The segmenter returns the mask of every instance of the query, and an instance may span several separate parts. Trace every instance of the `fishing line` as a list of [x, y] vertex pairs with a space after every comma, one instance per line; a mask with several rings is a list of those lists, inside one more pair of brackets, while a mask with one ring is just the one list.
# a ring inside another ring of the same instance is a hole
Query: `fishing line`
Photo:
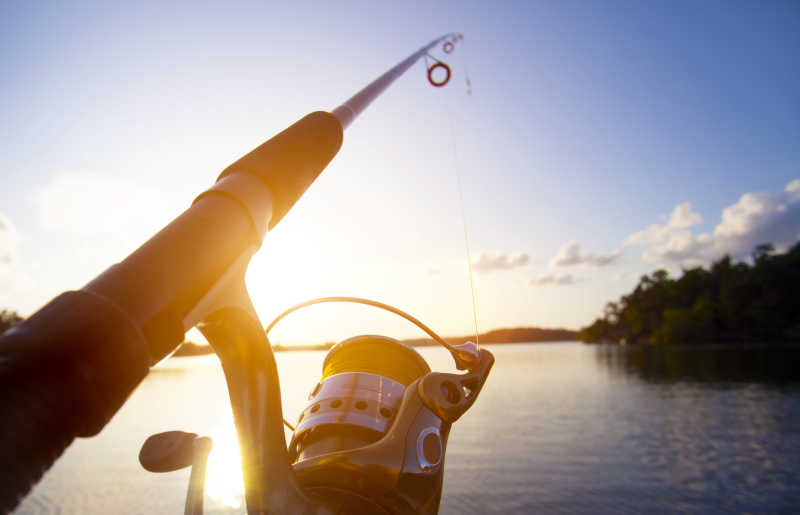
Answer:
[[[468, 232], [460, 162], [457, 143], [453, 110], [448, 103], [446, 107], [450, 129], [450, 136], [453, 154], [454, 169], [456, 178], [460, 211], [468, 269], [469, 282], [470, 286], [475, 336], [475, 343], [479, 346], [479, 333], [477, 311], [476, 292]], [[453, 37], [453, 41], [446, 41], [441, 48], [447, 54], [453, 53], [455, 42], [461, 43], [462, 52], [464, 47], [464, 39], [462, 35], [458, 34]], [[471, 85], [467, 70], [466, 57], [462, 57], [464, 68], [468, 96], [472, 96]], [[428, 69], [429, 80], [434, 86], [438, 85], [430, 81], [431, 72], [436, 65]], [[448, 69], [447, 81], [451, 77]]]
[[457, 40], [461, 43], [461, 47], [463, 55], [464, 56], [462, 60], [464, 69], [465, 78], [465, 82], [468, 96], [472, 96], [472, 89], [467, 64], [467, 60], [464, 40], [463, 36]]
[[458, 191], [460, 212], [468, 267], [469, 282], [470, 286], [472, 301], [473, 319], [475, 335], [475, 344], [480, 345], [477, 312], [476, 293], [468, 233], [466, 215], [459, 156], [455, 134], [455, 126], [452, 111], [448, 105], [448, 116], [450, 128], [450, 132], [454, 158], [454, 166]]
[[[449, 103], [446, 107], [450, 128], [450, 136], [453, 153], [453, 159], [457, 185], [460, 212], [467, 260], [475, 336], [475, 343], [479, 345], [479, 331], [478, 327], [476, 293], [468, 233], [459, 155], [456, 139], [454, 116]], [[449, 66], [426, 51], [423, 55], [427, 72], [427, 77], [430, 84], [435, 87], [441, 87], [447, 84], [451, 77], [451, 70]], [[444, 41], [441, 48], [444, 53], [451, 54], [455, 48], [455, 43], [460, 43], [463, 50], [463, 34], [452, 34], [449, 39]], [[463, 58], [467, 95], [472, 96], [471, 84], [466, 64], [466, 58]], [[442, 68], [447, 75], [441, 80], [434, 80], [433, 73], [438, 68]], [[428, 61], [429, 57], [435, 62], [432, 66]]]

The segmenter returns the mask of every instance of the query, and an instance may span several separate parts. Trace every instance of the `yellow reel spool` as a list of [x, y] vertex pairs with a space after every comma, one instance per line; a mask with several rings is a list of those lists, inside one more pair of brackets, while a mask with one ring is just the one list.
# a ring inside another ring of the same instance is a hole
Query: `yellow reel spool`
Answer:
[[323, 364], [322, 381], [333, 375], [348, 372], [359, 372], [375, 374], [389, 378], [402, 384], [406, 387], [418, 378], [430, 373], [430, 368], [422, 356], [413, 349], [397, 340], [383, 336], [367, 335], [361, 335], [345, 340], [332, 347]]

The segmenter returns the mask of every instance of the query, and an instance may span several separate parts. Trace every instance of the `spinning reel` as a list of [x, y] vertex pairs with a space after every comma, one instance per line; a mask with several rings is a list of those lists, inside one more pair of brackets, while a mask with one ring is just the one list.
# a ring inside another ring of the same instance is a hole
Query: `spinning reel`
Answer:
[[[288, 448], [289, 469], [306, 498], [327, 513], [437, 513], [441, 497], [446, 447], [451, 426], [475, 401], [494, 363], [494, 355], [471, 342], [453, 347], [418, 320], [395, 308], [375, 301], [346, 297], [327, 297], [313, 300], [294, 306], [277, 317], [266, 329], [266, 334], [286, 315], [303, 307], [324, 302], [355, 302], [385, 309], [409, 320], [450, 351], [461, 374], [433, 372], [422, 356], [410, 346], [386, 336], [366, 335], [352, 337], [332, 346], [323, 362], [321, 378], [309, 395], [307, 405], [300, 415]], [[172, 470], [198, 462], [204, 467], [208, 447], [190, 443], [197, 436], [189, 433], [171, 432], [150, 437], [141, 450], [140, 461], [147, 470], [165, 471], [164, 462], [174, 462]], [[186, 504], [187, 514], [202, 511], [202, 479], [198, 482], [194, 470]], [[305, 511], [307, 506], [289, 504], [286, 511]]]

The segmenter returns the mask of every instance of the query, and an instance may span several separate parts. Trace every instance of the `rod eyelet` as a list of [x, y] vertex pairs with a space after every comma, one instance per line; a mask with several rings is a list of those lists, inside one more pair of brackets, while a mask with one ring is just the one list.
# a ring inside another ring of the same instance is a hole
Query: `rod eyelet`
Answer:
[[[427, 71], [428, 79], [430, 84], [436, 87], [441, 87], [447, 84], [451, 77], [451, 72], [450, 67], [446, 64], [442, 62], [437, 62], [428, 68], [428, 73]], [[434, 70], [438, 68], [443, 68], [446, 74], [443, 80], [438, 81], [434, 79], [433, 74]]]

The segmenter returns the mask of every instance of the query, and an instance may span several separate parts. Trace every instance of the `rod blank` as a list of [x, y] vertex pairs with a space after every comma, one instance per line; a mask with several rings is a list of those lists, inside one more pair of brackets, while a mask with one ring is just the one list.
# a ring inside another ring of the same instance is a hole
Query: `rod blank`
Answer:
[[451, 33], [442, 36], [432, 41], [386, 72], [361, 90], [341, 105], [332, 110], [332, 114], [338, 119], [343, 128], [347, 128], [360, 113], [398, 78], [404, 73], [432, 48], [444, 40], [455, 35]]

